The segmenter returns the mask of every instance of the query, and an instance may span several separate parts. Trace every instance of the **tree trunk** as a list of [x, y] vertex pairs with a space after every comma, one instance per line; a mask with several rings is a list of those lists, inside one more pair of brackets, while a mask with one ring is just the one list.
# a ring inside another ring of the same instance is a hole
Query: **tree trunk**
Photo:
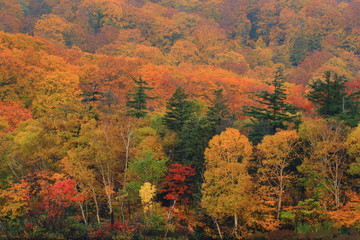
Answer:
[[336, 210], [339, 209], [340, 205], [340, 192], [339, 188], [336, 187], [334, 192], [335, 202], [335, 206]]
[[279, 191], [278, 201], [277, 212], [277, 217], [278, 221], [280, 219], [280, 215], [282, 204], [282, 199], [284, 188], [284, 181], [283, 177], [284, 178], [283, 174], [284, 170], [282, 167], [280, 170], [280, 174]]
[[236, 213], [234, 215], [234, 233], [236, 238], [238, 238], [238, 217]]
[[222, 240], [223, 238], [220, 228], [220, 227], [216, 218], [212, 217], [212, 219], [216, 225], [219, 235], [220, 239]]
[[277, 212], [277, 218], [279, 221], [280, 217], [280, 213], [282, 204], [282, 192], [280, 192], [278, 201]]
[[112, 226], [114, 223], [114, 213], [112, 208], [111, 208], [109, 213], [110, 215], [110, 222]]
[[87, 225], [87, 221], [83, 207], [82, 203], [79, 202], [79, 207], [80, 205], [81, 212], [85, 225]]
[[99, 208], [95, 192], [93, 190], [93, 197], [96, 209], [96, 215], [98, 223], [100, 223], [99, 210]]
[[[167, 223], [168, 223], [171, 217], [171, 215], [175, 207], [175, 206], [177, 199], [174, 199], [174, 202], [171, 208], [168, 213], [167, 219]], [[164, 237], [165, 238], [166, 238], [169, 230], [168, 226], [165, 234]]]

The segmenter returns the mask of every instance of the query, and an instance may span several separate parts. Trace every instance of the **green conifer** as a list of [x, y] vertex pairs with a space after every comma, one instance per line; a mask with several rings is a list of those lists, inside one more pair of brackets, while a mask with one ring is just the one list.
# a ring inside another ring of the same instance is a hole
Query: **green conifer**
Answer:
[[227, 100], [223, 94], [223, 89], [221, 88], [213, 91], [214, 95], [214, 99], [211, 100], [212, 105], [208, 109], [207, 115], [207, 119], [210, 125], [211, 131], [211, 135], [209, 138], [209, 140], [215, 135], [220, 133], [226, 129], [227, 127], [231, 127], [231, 126], [235, 119], [235, 115], [231, 114], [226, 103], [228, 101]]
[[271, 135], [275, 133], [279, 129], [286, 129], [286, 123], [291, 122], [295, 122], [298, 117], [296, 114], [296, 109], [292, 105], [285, 103], [287, 96], [284, 84], [283, 70], [279, 68], [276, 72], [275, 76], [273, 81], [266, 83], [274, 88], [274, 92], [262, 91], [256, 95], [257, 99], [257, 102], [263, 105], [262, 107], [248, 106], [244, 107], [243, 110], [244, 115], [252, 117], [252, 123], [245, 126], [252, 126], [252, 130], [249, 135], [249, 139], [256, 144], [260, 142], [265, 135]]
[[316, 108], [317, 112], [321, 115], [325, 117], [335, 117], [345, 121], [345, 123], [352, 126], [356, 126], [360, 119], [360, 115], [359, 113], [360, 107], [359, 105], [360, 91], [347, 95], [347, 88], [345, 84], [348, 80], [344, 76], [340, 76], [336, 73], [332, 74], [329, 70], [324, 73], [323, 79], [316, 79], [313, 83], [309, 85], [311, 89], [309, 93], [306, 96], [309, 101], [313, 102]]
[[176, 133], [180, 133], [185, 123], [198, 109], [194, 101], [187, 100], [188, 94], [185, 93], [184, 88], [178, 87], [174, 93], [169, 99], [166, 105], [167, 110], [163, 121], [167, 128], [176, 132]]
[[147, 101], [151, 99], [154, 99], [156, 97], [151, 97], [146, 94], [146, 90], [150, 90], [154, 88], [150, 87], [147, 87], [148, 83], [142, 79], [140, 75], [139, 80], [135, 79], [137, 78], [132, 77], [133, 80], [137, 86], [134, 93], [129, 93], [128, 95], [132, 98], [127, 101], [126, 106], [128, 106], [130, 109], [127, 114], [131, 116], [135, 116], [137, 118], [145, 117], [147, 113], [146, 111], [147, 109]]

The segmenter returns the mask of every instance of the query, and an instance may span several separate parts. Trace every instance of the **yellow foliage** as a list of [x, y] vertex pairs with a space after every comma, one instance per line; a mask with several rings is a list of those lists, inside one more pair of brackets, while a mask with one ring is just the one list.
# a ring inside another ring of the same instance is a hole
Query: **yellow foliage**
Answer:
[[156, 187], [150, 183], [149, 182], [145, 182], [141, 187], [139, 191], [140, 198], [144, 208], [144, 212], [147, 212], [150, 208], [151, 210], [152, 202], [153, 204], [152, 200], [155, 195], [156, 191]]
[[352, 133], [349, 134], [346, 143], [346, 145], [348, 149], [348, 153], [357, 158], [360, 158], [360, 124], [359, 124]]
[[[239, 234], [246, 235], [245, 227], [250, 225], [253, 220], [251, 217], [252, 211], [252, 205], [248, 203], [251, 201], [251, 191], [253, 187], [247, 170], [247, 166], [252, 154], [252, 146], [248, 139], [236, 129], [229, 128], [219, 135], [214, 136], [209, 142], [209, 146], [205, 151], [205, 158], [206, 170], [204, 174], [205, 180], [202, 187], [202, 191], [203, 197], [201, 203], [202, 206], [210, 216], [220, 220], [233, 216], [235, 221], [234, 232], [236, 236]], [[241, 227], [236, 222], [240, 221], [245, 224]]]
[[46, 15], [36, 22], [34, 31], [35, 35], [40, 37], [52, 40], [56, 45], [60, 47], [64, 47], [66, 43], [65, 42], [65, 35], [70, 33], [71, 27], [72, 29], [72, 24], [71, 24], [61, 17], [57, 15], [52, 14], [48, 14]]
[[335, 211], [329, 212], [328, 215], [329, 215], [331, 219], [335, 221], [335, 225], [339, 227], [349, 227], [354, 226], [358, 229], [360, 227], [359, 222], [360, 224], [360, 195], [355, 192], [351, 192], [347, 194], [349, 198], [349, 201], [341, 208]]
[[30, 193], [30, 188], [29, 184], [24, 181], [14, 184], [10, 182], [10, 187], [6, 189], [0, 190], [0, 199], [3, 199], [2, 204], [0, 204], [0, 217], [4, 217], [7, 216], [11, 218], [14, 218], [25, 215], [29, 209]]
[[208, 167], [221, 167], [225, 163], [239, 163], [238, 160], [241, 156], [241, 162], [246, 165], [251, 157], [252, 152], [252, 148], [251, 144], [247, 138], [243, 135], [236, 129], [229, 128], [223, 132], [219, 135], [214, 136], [209, 143], [209, 147], [205, 151], [205, 156], [206, 162]]
[[274, 135], [265, 136], [261, 144], [260, 143], [257, 147], [260, 151], [262, 155], [266, 160], [263, 161], [264, 164], [269, 165], [282, 165], [289, 166], [289, 158], [294, 149], [296, 142], [299, 138], [295, 130], [289, 131], [282, 131], [278, 132]]
[[270, 202], [264, 204], [270, 206], [270, 211], [274, 211], [275, 201], [277, 206], [276, 210], [277, 214], [277, 219], [279, 219], [282, 208], [282, 204], [283, 198], [287, 185], [291, 179], [291, 173], [287, 169], [291, 162], [296, 145], [299, 138], [295, 130], [279, 131], [274, 135], [265, 136], [261, 143], [257, 147], [261, 160], [261, 165], [259, 169], [259, 173], [261, 185], [260, 189], [263, 202], [267, 201]]
[[[306, 154], [306, 156], [302, 164], [299, 168], [300, 171], [306, 174], [314, 181], [314, 184], [321, 184], [324, 188], [320, 190], [322, 195], [322, 199], [328, 207], [338, 209], [340, 206], [343, 187], [343, 180], [345, 177], [345, 172], [349, 166], [350, 162], [346, 152], [346, 144], [345, 142], [346, 128], [339, 123], [331, 120], [327, 121], [322, 119], [309, 119], [300, 125], [299, 134], [306, 143], [303, 148]], [[333, 200], [325, 198], [326, 194], [333, 197]]]

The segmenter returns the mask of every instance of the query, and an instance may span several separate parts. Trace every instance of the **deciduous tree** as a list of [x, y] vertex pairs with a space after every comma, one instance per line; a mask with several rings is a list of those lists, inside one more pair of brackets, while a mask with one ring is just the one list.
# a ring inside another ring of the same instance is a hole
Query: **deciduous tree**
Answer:
[[344, 196], [343, 187], [345, 176], [345, 172], [348, 168], [351, 160], [347, 154], [345, 142], [346, 138], [345, 128], [341, 124], [334, 121], [327, 121], [323, 119], [315, 119], [313, 120], [307, 120], [300, 126], [299, 135], [303, 142], [303, 148], [305, 155], [299, 170], [305, 174], [308, 185], [311, 185], [324, 197], [320, 200], [325, 200], [325, 204], [331, 209], [337, 209], [341, 206], [341, 202]]
[[[236, 237], [247, 235], [247, 226], [249, 226], [251, 221], [251, 204], [249, 204], [251, 197], [250, 193], [252, 188], [252, 184], [248, 170], [248, 164], [252, 154], [252, 146], [248, 139], [236, 129], [229, 128], [219, 135], [214, 136], [209, 142], [209, 146], [205, 151], [205, 164], [206, 170], [204, 174], [204, 182], [202, 188], [202, 196], [201, 206], [206, 210], [207, 214], [216, 219], [216, 224], [218, 220], [223, 220], [229, 217], [233, 217], [233, 232]], [[221, 237], [220, 225], [217, 225], [218, 231]]]
[[270, 187], [270, 192], [264, 194], [272, 194], [276, 202], [277, 219], [279, 219], [282, 208], [282, 202], [285, 191], [293, 176], [289, 169], [290, 166], [295, 157], [296, 146], [299, 138], [295, 130], [279, 131], [274, 135], [265, 136], [262, 141], [257, 147], [260, 159], [259, 161], [260, 167], [258, 171], [260, 178], [261, 184], [263, 187], [268, 186]]

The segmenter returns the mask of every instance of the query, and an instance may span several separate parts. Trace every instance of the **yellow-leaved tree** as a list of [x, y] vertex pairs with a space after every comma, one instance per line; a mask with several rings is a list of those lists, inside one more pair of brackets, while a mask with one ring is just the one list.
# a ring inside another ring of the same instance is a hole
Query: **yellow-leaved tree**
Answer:
[[294, 153], [299, 137], [295, 130], [287, 130], [278, 132], [274, 135], [265, 136], [262, 141], [257, 147], [260, 159], [259, 178], [261, 183], [261, 189], [264, 191], [265, 199], [275, 203], [277, 220], [280, 218], [280, 212], [282, 208], [282, 202], [286, 187], [292, 178], [291, 173], [288, 169], [291, 162], [295, 157]]
[[335, 121], [320, 119], [307, 119], [300, 125], [299, 134], [303, 144], [303, 149], [305, 156], [301, 165], [298, 169], [308, 178], [308, 184], [312, 184], [312, 189], [307, 189], [309, 192], [313, 192], [315, 188], [321, 194], [319, 200], [331, 210], [336, 210], [340, 208], [345, 194], [344, 181], [346, 178], [346, 172], [349, 167], [351, 160], [347, 152], [346, 135], [346, 128], [341, 124]]
[[[360, 174], [360, 123], [348, 136], [346, 143], [348, 153], [351, 157], [355, 158], [355, 161], [350, 164], [350, 168], [349, 170], [350, 174], [357, 175], [355, 174]], [[358, 185], [360, 185], [360, 181], [359, 179]]]
[[[354, 227], [358, 229], [360, 228], [360, 196], [359, 192], [350, 190], [346, 192], [346, 201], [342, 202], [341, 207], [335, 211], [331, 211], [327, 213], [334, 222], [336, 227]], [[355, 183], [357, 187], [360, 186], [360, 181], [358, 177], [357, 177], [360, 173], [360, 124], [349, 134], [345, 143], [347, 148], [348, 154], [353, 158], [350, 160], [355, 160], [350, 164], [350, 168], [348, 170], [349, 173], [354, 176]]]
[[144, 207], [144, 212], [151, 211], [152, 207], [152, 203], [153, 203], [152, 199], [154, 198], [156, 191], [156, 187], [150, 183], [149, 182], [145, 182], [141, 187], [139, 191], [139, 193], [143, 207]]
[[248, 171], [248, 163], [252, 154], [252, 146], [246, 136], [240, 134], [237, 129], [228, 128], [219, 135], [214, 136], [209, 142], [209, 146], [205, 151], [205, 164], [206, 170], [204, 174], [204, 182], [202, 186], [202, 191], [203, 197], [200, 205], [205, 209], [208, 215], [211, 216], [217, 227], [218, 232], [221, 239], [223, 238], [220, 226], [221, 222], [233, 217], [233, 228], [226, 233], [237, 238], [244, 237], [248, 232], [248, 227], [251, 221], [251, 196], [252, 183]]

